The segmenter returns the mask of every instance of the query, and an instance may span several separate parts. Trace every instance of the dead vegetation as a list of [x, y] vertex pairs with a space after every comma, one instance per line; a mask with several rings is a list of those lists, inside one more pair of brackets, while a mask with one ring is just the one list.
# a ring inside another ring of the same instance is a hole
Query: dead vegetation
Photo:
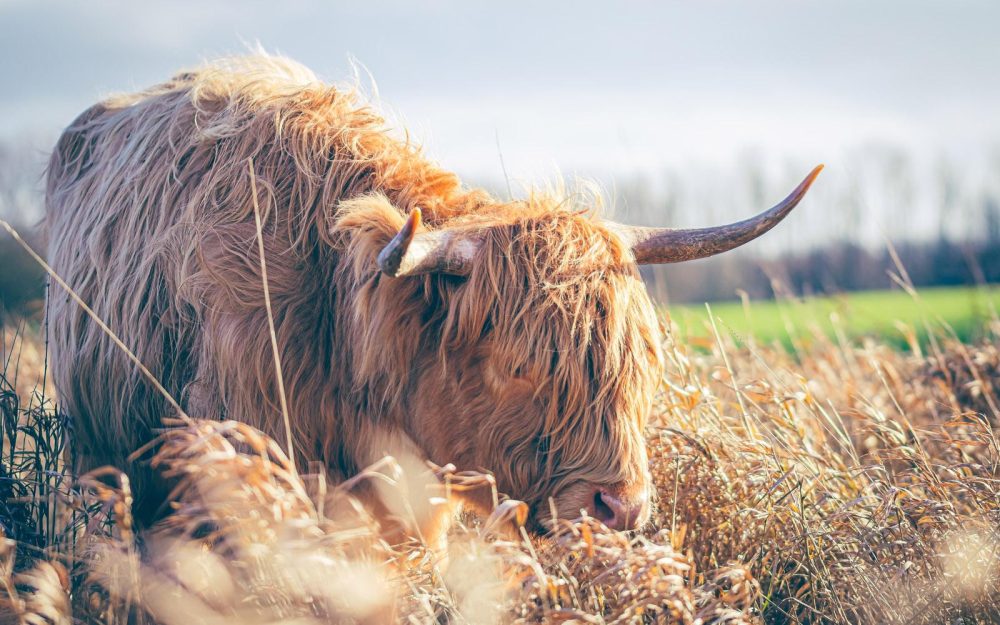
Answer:
[[[349, 490], [365, 480], [394, 485], [405, 501], [420, 496], [406, 491], [400, 465], [388, 459], [347, 485], [326, 484], [316, 466], [296, 472], [278, 445], [242, 423], [201, 421], [169, 430], [148, 457], [178, 479], [172, 519], [140, 537], [129, 525], [130, 494], [127, 479], [113, 469], [72, 483], [60, 470], [67, 423], [42, 396], [13, 388], [11, 368], [2, 380], [4, 545], [0, 555], [0, 621], [27, 623], [646, 623], [848, 623], [993, 622], [999, 618], [1000, 441], [996, 437], [999, 359], [995, 342], [969, 346], [948, 338], [947, 328], [936, 328], [927, 352], [902, 353], [872, 339], [857, 343], [817, 336], [795, 350], [732, 341], [721, 327], [718, 342], [696, 348], [679, 338], [666, 344], [670, 366], [648, 441], [658, 497], [658, 511], [648, 530], [635, 537], [607, 531], [590, 519], [565, 524], [550, 538], [498, 531], [522, 514], [516, 502], [504, 502], [489, 520], [466, 519], [452, 534], [446, 555], [418, 543], [393, 547], [378, 539], [374, 522], [353, 500]], [[17, 379], [32, 378], [32, 366], [22, 359]]]

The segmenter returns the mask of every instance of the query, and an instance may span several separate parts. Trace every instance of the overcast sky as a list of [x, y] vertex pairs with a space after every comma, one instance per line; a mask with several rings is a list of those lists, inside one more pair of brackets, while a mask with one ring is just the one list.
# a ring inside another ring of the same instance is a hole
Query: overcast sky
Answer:
[[1000, 3], [996, 0], [774, 0], [657, 2], [475, 2], [471, 1], [389, 2], [160, 0], [143, 2], [0, 0], [0, 137], [31, 136], [43, 151], [75, 114], [109, 92], [141, 88], [208, 58], [244, 51], [252, 42], [299, 60], [331, 82], [351, 79], [353, 58], [375, 79], [382, 100], [437, 160], [477, 180], [503, 178], [503, 163], [512, 179], [545, 177], [554, 173], [597, 175], [613, 186], [616, 177], [691, 165], [724, 168], [752, 159], [795, 166], [797, 176], [816, 162], [827, 162], [829, 177], [849, 176], [851, 151], [870, 144], [892, 144], [915, 154], [947, 152], [960, 160], [977, 161], [1000, 145]]

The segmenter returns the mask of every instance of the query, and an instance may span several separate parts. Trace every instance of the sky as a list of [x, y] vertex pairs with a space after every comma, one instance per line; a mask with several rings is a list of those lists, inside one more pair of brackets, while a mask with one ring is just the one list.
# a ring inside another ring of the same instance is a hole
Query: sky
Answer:
[[959, 166], [980, 171], [1000, 155], [1000, 3], [995, 0], [703, 0], [644, 2], [488, 2], [464, 1], [393, 2], [150, 0], [144, 2], [0, 0], [0, 139], [29, 137], [41, 154], [76, 114], [108, 93], [142, 88], [210, 58], [246, 51], [252, 44], [297, 59], [328, 81], [345, 82], [359, 72], [364, 85], [374, 81], [381, 106], [442, 164], [473, 180], [544, 180], [555, 174], [591, 176], [610, 188], [636, 175], [654, 177], [663, 171], [730, 171], [750, 163], [771, 169], [782, 186], [793, 184], [816, 163], [826, 162], [830, 189], [853, 185], [865, 146], [891, 145], [915, 155], [949, 154]]

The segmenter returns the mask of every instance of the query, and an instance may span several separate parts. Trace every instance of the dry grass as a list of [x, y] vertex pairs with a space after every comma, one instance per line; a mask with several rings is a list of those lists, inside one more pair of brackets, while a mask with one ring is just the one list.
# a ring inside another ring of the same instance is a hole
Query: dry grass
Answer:
[[13, 391], [26, 401], [31, 400], [36, 391], [44, 393], [44, 397], [53, 397], [53, 388], [47, 375], [44, 343], [40, 336], [40, 332], [32, 321], [17, 319], [4, 320], [4, 316], [0, 312], [0, 372], [4, 377], [4, 389]]
[[[278, 445], [241, 423], [204, 421], [170, 430], [149, 457], [179, 480], [173, 519], [140, 538], [133, 535], [128, 520], [128, 481], [114, 471], [87, 477], [71, 489], [60, 481], [42, 494], [63, 507], [13, 558], [14, 543], [5, 541], [0, 564], [0, 621], [32, 623], [71, 622], [96, 623], [645, 623], [833, 622], [837, 623], [992, 622], [1000, 618], [998, 599], [1000, 528], [1000, 442], [997, 438], [1000, 351], [993, 342], [972, 346], [948, 339], [947, 328], [934, 328], [928, 354], [899, 352], [877, 341], [831, 341], [819, 334], [793, 351], [726, 338], [696, 348], [679, 339], [665, 345], [671, 364], [648, 441], [660, 506], [651, 526], [639, 537], [609, 532], [590, 519], [564, 525], [548, 539], [503, 531], [521, 512], [516, 502], [503, 503], [489, 520], [466, 519], [452, 534], [446, 557], [418, 543], [393, 547], [379, 540], [374, 522], [351, 497], [351, 489], [369, 481], [389, 486], [414, 507], [424, 498], [400, 468], [414, 463], [385, 461], [346, 485], [327, 485], [314, 467], [296, 472]], [[3, 406], [5, 422], [20, 418], [24, 429], [61, 429], [61, 419], [11, 399], [19, 394], [9, 389]], [[10, 454], [3, 456], [4, 483], [33, 484], [48, 467], [9, 464]], [[33, 522], [28, 510], [17, 526]]]

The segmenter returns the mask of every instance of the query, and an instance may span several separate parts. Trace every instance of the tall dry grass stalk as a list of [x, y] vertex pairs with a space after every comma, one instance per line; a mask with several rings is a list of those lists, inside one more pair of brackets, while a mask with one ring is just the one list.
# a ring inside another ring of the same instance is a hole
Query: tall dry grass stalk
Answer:
[[[381, 540], [375, 521], [354, 497], [366, 488], [397, 497], [400, 522], [446, 500], [445, 477], [461, 488], [489, 485], [488, 477], [454, 473], [453, 467], [427, 467], [415, 459], [384, 460], [344, 485], [328, 484], [317, 468], [295, 470], [281, 445], [240, 422], [193, 421], [171, 428], [144, 455], [175, 480], [171, 518], [139, 537], [130, 530], [128, 481], [113, 470], [84, 478], [74, 492], [62, 487], [58, 497], [78, 520], [49, 526], [38, 545], [25, 544], [17, 564], [9, 554], [2, 572], [3, 616], [12, 622], [55, 623], [72, 615], [78, 622], [243, 623], [812, 623], [995, 622], [1000, 616], [996, 590], [1000, 574], [1000, 440], [996, 437], [1000, 352], [994, 342], [964, 346], [939, 327], [925, 354], [898, 352], [875, 340], [852, 343], [840, 335], [796, 342], [796, 352], [734, 339], [720, 326], [716, 342], [695, 347], [680, 338], [667, 339], [670, 367], [647, 440], [659, 503], [654, 521], [638, 536], [609, 532], [590, 518], [564, 524], [544, 539], [516, 528], [525, 511], [516, 501], [501, 501], [490, 520], [462, 519], [444, 550], [416, 542], [393, 546]], [[57, 429], [59, 420], [31, 427]]]

